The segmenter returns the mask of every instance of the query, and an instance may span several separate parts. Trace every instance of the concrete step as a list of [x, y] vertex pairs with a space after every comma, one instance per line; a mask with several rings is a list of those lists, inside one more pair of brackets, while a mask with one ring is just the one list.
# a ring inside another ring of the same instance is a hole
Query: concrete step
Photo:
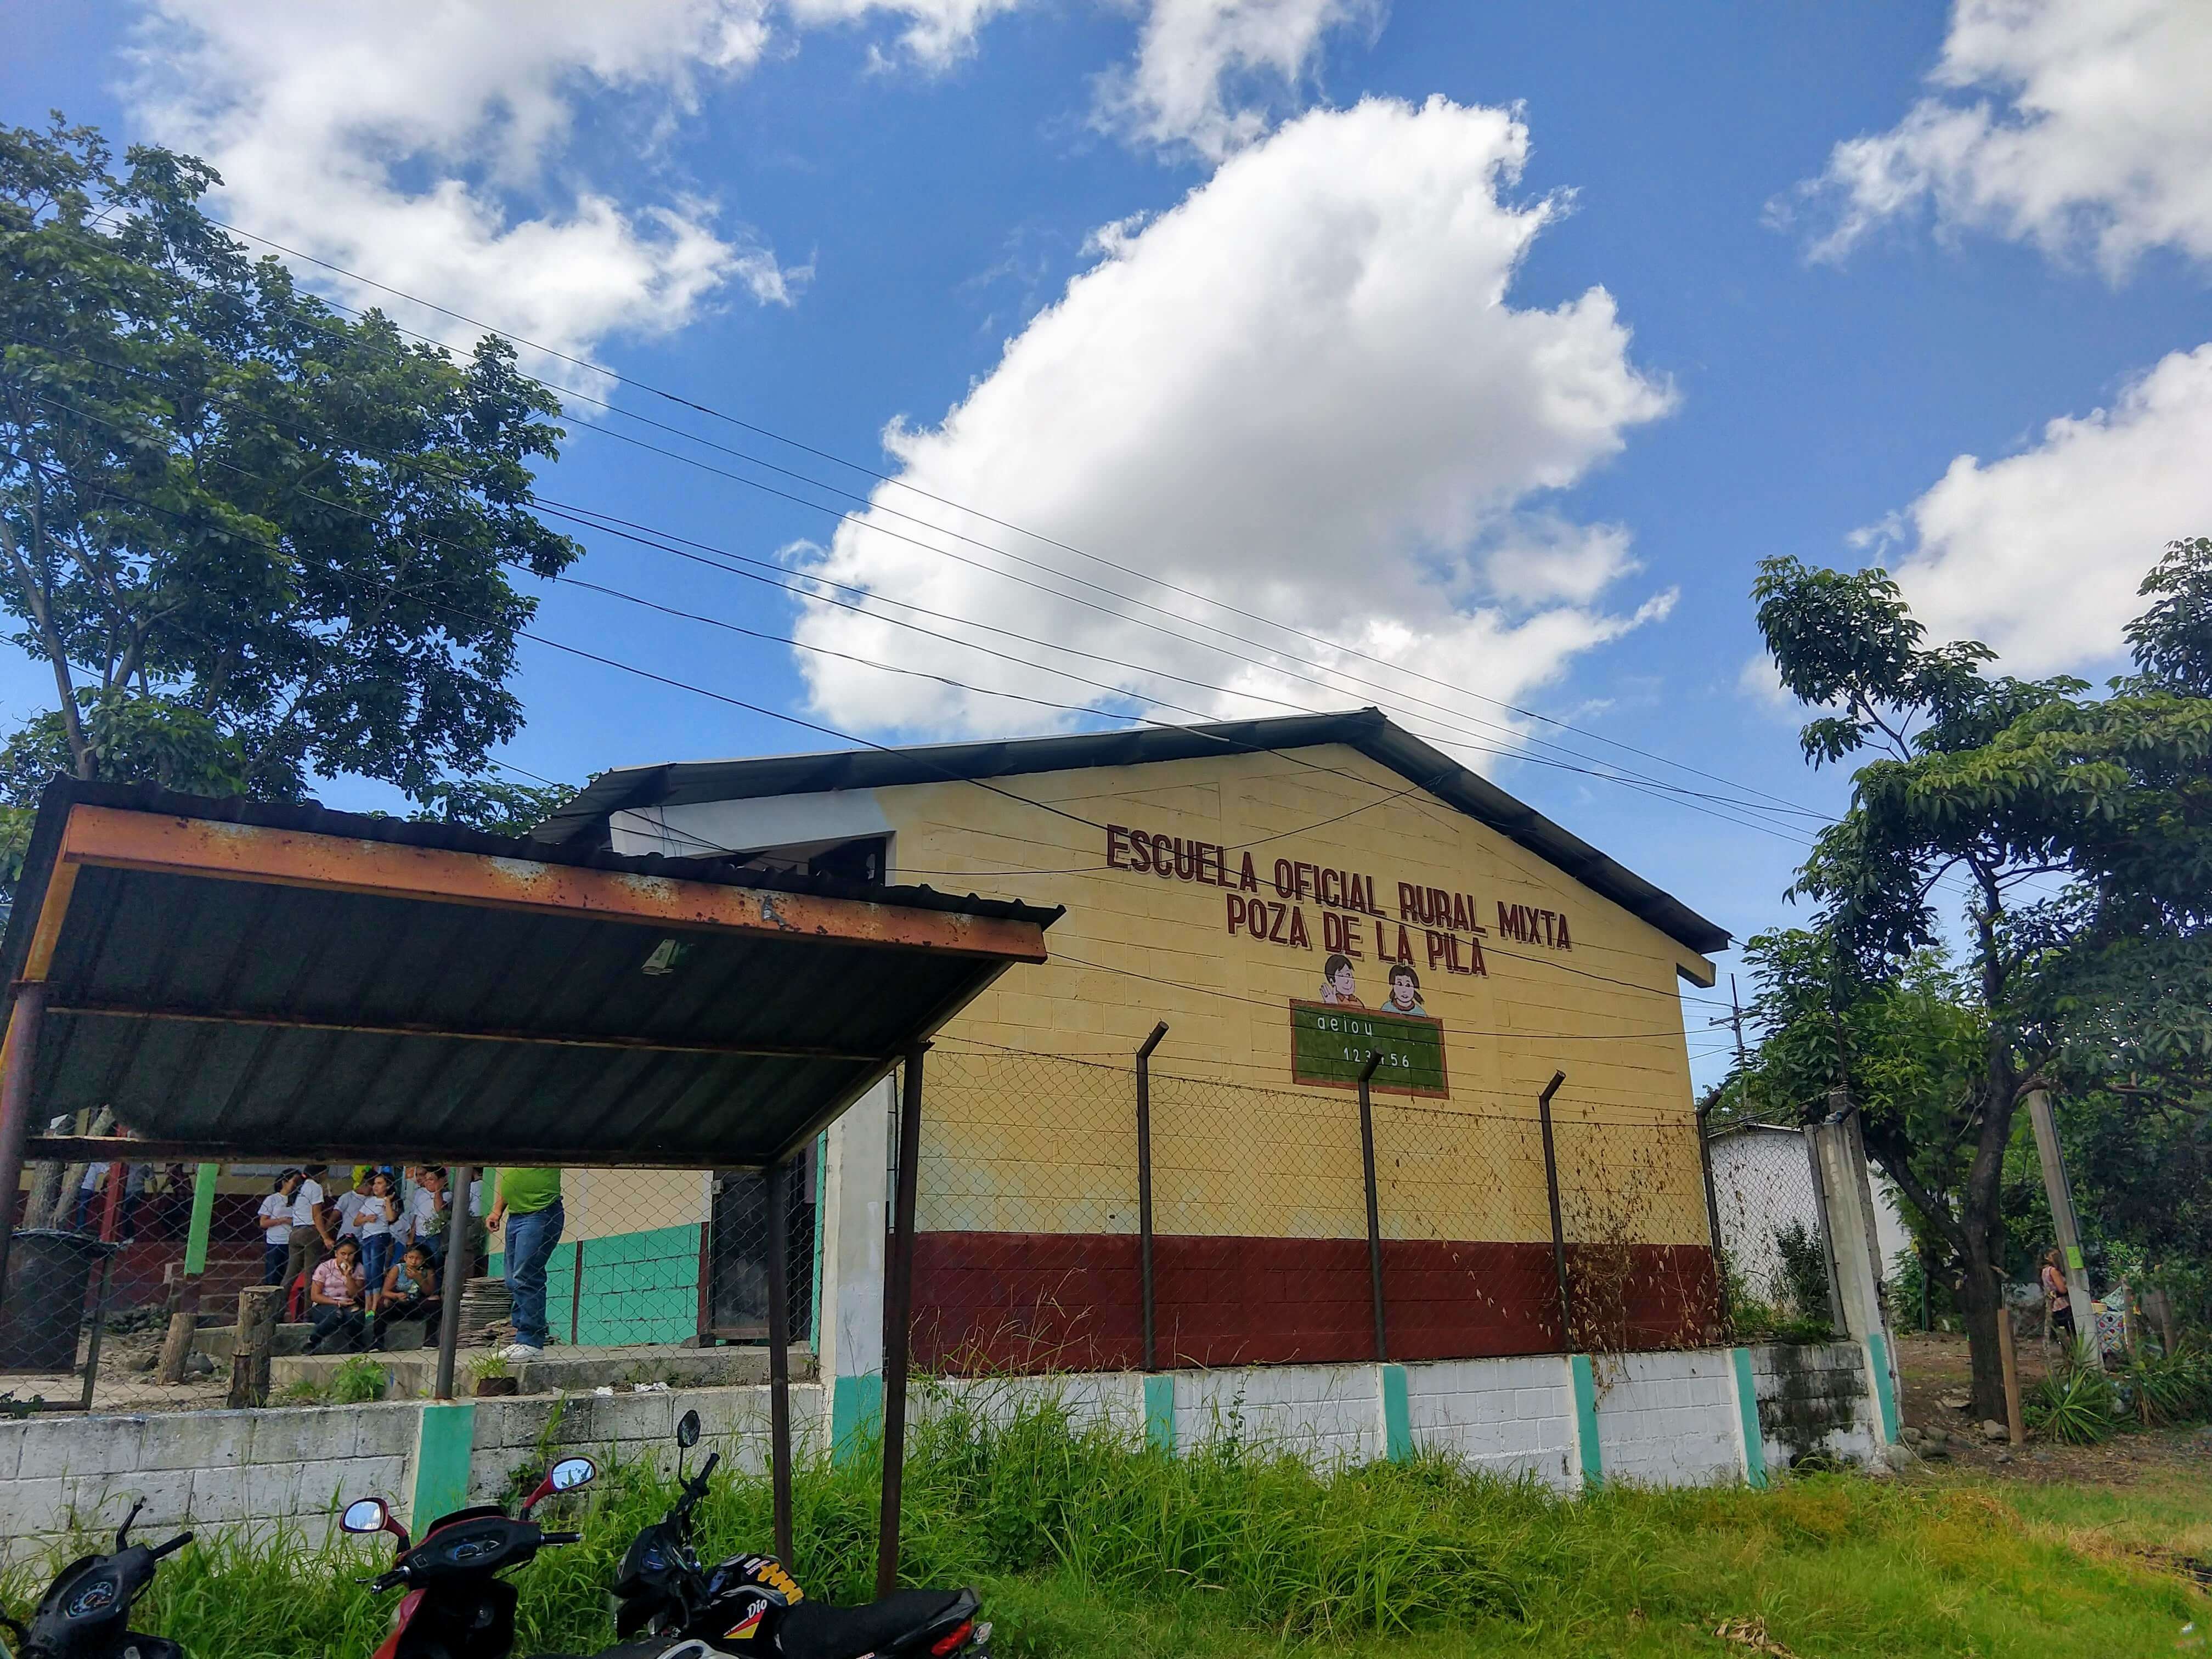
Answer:
[[[761, 1385], [768, 1382], [769, 1352], [759, 1346], [698, 1347], [655, 1345], [618, 1347], [548, 1347], [541, 1358], [507, 1364], [521, 1394], [587, 1391], [600, 1386], [659, 1381], [679, 1387]], [[417, 1351], [371, 1355], [387, 1373], [386, 1399], [429, 1397], [434, 1391], [437, 1352], [432, 1346]], [[298, 1382], [328, 1387], [350, 1356], [296, 1353], [271, 1359], [271, 1395]], [[455, 1395], [473, 1395], [477, 1365], [496, 1349], [465, 1347], [456, 1355]], [[793, 1347], [789, 1361], [792, 1381], [813, 1381], [817, 1375], [816, 1356], [810, 1348]]]

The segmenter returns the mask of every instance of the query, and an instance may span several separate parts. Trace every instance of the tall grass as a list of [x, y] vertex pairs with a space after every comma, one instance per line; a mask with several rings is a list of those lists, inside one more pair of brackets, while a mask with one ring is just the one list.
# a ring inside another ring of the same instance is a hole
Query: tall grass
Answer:
[[[1433, 1461], [1323, 1473], [1228, 1436], [1178, 1459], [1151, 1450], [1042, 1403], [998, 1416], [948, 1407], [918, 1426], [908, 1463], [903, 1575], [912, 1583], [978, 1583], [1000, 1629], [1000, 1655], [1257, 1654], [1290, 1644], [1383, 1644], [1397, 1652], [1708, 1651], [1720, 1619], [1757, 1615], [1794, 1647], [1819, 1654], [2101, 1653], [2125, 1650], [2201, 1611], [2182, 1587], [2028, 1536], [1985, 1494], [1831, 1475], [1795, 1480], [1775, 1491], [1607, 1492], [1575, 1501]], [[356, 1658], [374, 1646], [395, 1597], [373, 1597], [354, 1580], [389, 1560], [380, 1540], [347, 1540], [313, 1552], [292, 1539], [199, 1545], [169, 1560], [141, 1609], [143, 1626], [179, 1640], [195, 1659]], [[613, 1639], [605, 1590], [630, 1538], [674, 1498], [673, 1482], [647, 1467], [628, 1467], [547, 1510], [586, 1532], [583, 1544], [547, 1552], [523, 1575], [518, 1652], [592, 1652]], [[811, 1594], [835, 1601], [866, 1599], [873, 1579], [877, 1465], [864, 1458], [844, 1468], [811, 1463], [795, 1479], [796, 1571]], [[697, 1515], [702, 1555], [766, 1547], [771, 1521], [764, 1480], [719, 1480]], [[21, 1570], [0, 1583], [15, 1611], [39, 1589]], [[2025, 1617], [2039, 1632], [2032, 1644], [2014, 1639]]]

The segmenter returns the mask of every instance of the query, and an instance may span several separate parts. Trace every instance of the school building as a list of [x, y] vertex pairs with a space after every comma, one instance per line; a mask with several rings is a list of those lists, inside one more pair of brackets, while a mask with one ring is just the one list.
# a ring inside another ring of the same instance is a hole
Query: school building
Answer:
[[[918, 1358], [945, 1370], [1134, 1366], [1140, 1311], [1134, 1055], [1164, 1023], [1150, 1072], [1154, 1291], [1163, 1366], [1365, 1360], [1375, 1341], [1356, 1077], [1372, 1053], [1376, 1203], [1393, 1360], [1561, 1352], [1564, 1339], [1537, 1097], [1556, 1074], [1557, 1182], [1589, 1297], [1626, 1349], [1692, 1346], [1710, 1317], [1716, 1283], [1678, 980], [1710, 988], [1724, 930], [1374, 710], [1200, 726], [619, 769], [599, 776], [536, 837], [1061, 905], [1048, 964], [1008, 974], [949, 1022], [927, 1060], [914, 1316]], [[757, 1218], [745, 1182], [693, 1177], [682, 1214], [651, 1176], [581, 1176], [584, 1261], [656, 1262], [653, 1314], [594, 1302], [583, 1323], [636, 1340], [744, 1330]], [[826, 1379], [866, 1379], [880, 1364], [882, 1270], [896, 1084], [889, 1082], [828, 1133], [799, 1190], [793, 1241], [811, 1256], [797, 1328], [813, 1330]]]

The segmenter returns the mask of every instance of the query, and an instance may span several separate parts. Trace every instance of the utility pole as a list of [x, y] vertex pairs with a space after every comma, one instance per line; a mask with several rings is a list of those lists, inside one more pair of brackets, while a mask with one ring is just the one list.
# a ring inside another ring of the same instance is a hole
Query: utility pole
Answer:
[[1738, 994], [1735, 974], [1729, 975], [1731, 1013], [1727, 1016], [1717, 1016], [1708, 1018], [1708, 1026], [1729, 1025], [1733, 1030], [1739, 1073], [1747, 1069], [1747, 1054], [1743, 1030], [1744, 1018]]
[[2081, 1244], [2078, 1222], [2049, 1095], [2044, 1087], [2031, 1088], [2027, 1098], [2058, 1246], [2062, 1255], [2077, 1342], [2088, 1343], [2091, 1353], [2100, 1353], [2092, 1297]]

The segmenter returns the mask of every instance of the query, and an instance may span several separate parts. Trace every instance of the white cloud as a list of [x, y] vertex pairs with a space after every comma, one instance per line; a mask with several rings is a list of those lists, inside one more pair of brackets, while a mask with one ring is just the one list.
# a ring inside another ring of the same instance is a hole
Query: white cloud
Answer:
[[2112, 408], [2050, 422], [2038, 443], [2021, 453], [1986, 465], [1970, 454], [1958, 457], [1933, 487], [1874, 536], [1877, 543], [1909, 530], [1910, 550], [1894, 568], [1916, 614], [1935, 639], [1978, 638], [1999, 650], [2007, 671], [2030, 675], [2096, 669], [2121, 655], [2124, 624], [2146, 607], [2136, 586], [2168, 540], [2212, 529], [2212, 346], [2171, 354], [2124, 389]]
[[1151, 0], [1133, 64], [1102, 78], [1096, 116], [1102, 125], [1141, 143], [1172, 149], [1186, 145], [1214, 161], [1256, 140], [1268, 127], [1270, 105], [1297, 95], [1317, 64], [1323, 33], [1334, 27], [1358, 23], [1380, 27], [1382, 0]]
[[944, 69], [972, 51], [982, 26], [994, 16], [1018, 9], [1024, 0], [788, 0], [789, 10], [795, 23], [811, 27], [861, 21], [880, 13], [906, 22], [899, 41], [921, 64], [933, 69]]
[[[264, 235], [578, 355], [612, 331], [661, 332], [685, 323], [718, 288], [734, 281], [763, 304], [788, 301], [793, 278], [766, 248], [718, 233], [710, 205], [681, 197], [640, 209], [621, 206], [605, 190], [556, 176], [582, 94], [593, 90], [626, 95], [664, 119], [693, 108], [702, 79], [740, 72], [757, 62], [767, 40], [766, 0], [479, 0], [471, 4], [405, 0], [374, 7], [302, 5], [289, 0], [149, 0], [137, 52], [138, 113], [150, 136], [204, 156], [224, 175], [223, 215]], [[461, 338], [474, 332], [449, 320], [410, 316], [387, 295], [339, 283], [341, 298], [386, 306], [410, 325]]]
[[2167, 246], [2212, 260], [2212, 6], [2205, 0], [1957, 0], [1940, 64], [1931, 78], [1941, 91], [1919, 101], [1894, 129], [1838, 144], [1811, 193], [1835, 206], [1837, 220], [1815, 252], [1838, 255], [1880, 222], [1929, 204], [1945, 225], [1986, 228], [2058, 252], [2085, 246], [2115, 276], [2150, 247]]
[[[880, 487], [866, 521], [1002, 569], [1008, 562], [894, 516], [890, 508], [1134, 592], [1177, 617], [1271, 638], [1283, 652], [1323, 658], [1410, 697], [1452, 698], [1435, 686], [1280, 635], [927, 500], [986, 502], [994, 514], [1221, 600], [1341, 641], [1434, 678], [1507, 699], [1557, 675], [1572, 657], [1665, 611], [1668, 594], [1626, 616], [1595, 608], [1599, 590], [1628, 568], [1625, 532], [1571, 523], [1548, 499], [1620, 449], [1629, 429], [1666, 412], [1673, 393], [1634, 367], [1612, 296], [1595, 288], [1553, 309], [1515, 308], [1507, 295], [1519, 262], [1558, 205], [1502, 200], [1520, 173], [1528, 137], [1509, 112], [1436, 100], [1420, 108], [1382, 100], [1305, 116], [1234, 157], [1172, 210], [1100, 240], [1103, 257], [1008, 344], [1000, 362], [938, 426], [887, 434], [907, 489]], [[1256, 667], [848, 523], [830, 547], [799, 562], [814, 574], [1138, 667], [1058, 659], [1124, 691], [1136, 706], [1249, 716], [1280, 708], [1175, 682], [1172, 673], [1315, 708], [1375, 701], [1372, 690], [1303, 684], [1284, 658], [1262, 650]], [[804, 640], [860, 657], [857, 664], [799, 653], [813, 706], [838, 724], [884, 730], [994, 733], [1035, 729], [1048, 718], [1035, 708], [887, 675], [863, 665], [886, 662], [1073, 702], [1097, 694], [851, 612], [813, 605], [800, 619]]]

